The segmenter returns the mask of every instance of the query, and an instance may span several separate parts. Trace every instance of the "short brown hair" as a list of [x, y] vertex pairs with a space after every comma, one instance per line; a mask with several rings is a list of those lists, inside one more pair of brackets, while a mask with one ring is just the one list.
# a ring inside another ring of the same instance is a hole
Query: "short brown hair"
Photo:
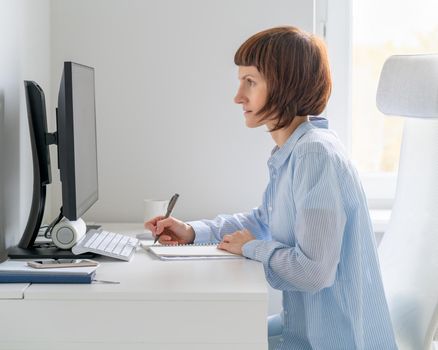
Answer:
[[325, 45], [322, 40], [291, 26], [284, 26], [270, 29], [257, 33], [245, 41], [235, 53], [234, 61], [237, 66], [255, 66], [267, 82], [268, 95], [266, 104], [258, 113], [262, 118], [276, 120], [277, 124], [271, 131], [277, 130], [290, 125], [295, 116], [317, 115], [322, 113], [328, 101], [331, 91], [331, 75]]

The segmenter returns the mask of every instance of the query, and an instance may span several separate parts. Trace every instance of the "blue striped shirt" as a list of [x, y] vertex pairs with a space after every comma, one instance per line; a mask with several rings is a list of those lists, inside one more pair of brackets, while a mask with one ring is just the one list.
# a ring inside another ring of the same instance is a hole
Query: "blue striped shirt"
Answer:
[[263, 263], [267, 280], [273, 288], [283, 290], [283, 331], [278, 349], [334, 349], [338, 350], [367, 349], [386, 350], [397, 349], [381, 279], [375, 240], [364, 194], [356, 171], [339, 140], [334, 133], [328, 130], [326, 120], [319, 120], [313, 124], [307, 121], [297, 128], [282, 147], [276, 147], [268, 162], [270, 180], [264, 193], [262, 205], [248, 213], [229, 215], [221, 215], [214, 219], [190, 222], [196, 233], [196, 241], [219, 241], [223, 235], [246, 228], [257, 238], [243, 245], [243, 255]]

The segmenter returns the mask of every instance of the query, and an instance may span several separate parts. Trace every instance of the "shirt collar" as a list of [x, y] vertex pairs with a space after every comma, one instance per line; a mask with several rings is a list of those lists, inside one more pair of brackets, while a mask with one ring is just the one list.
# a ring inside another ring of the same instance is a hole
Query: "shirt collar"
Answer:
[[298, 141], [302, 136], [310, 130], [315, 128], [319, 128], [328, 129], [328, 121], [326, 118], [318, 117], [310, 117], [308, 122], [304, 122], [297, 127], [294, 131], [289, 137], [285, 144], [280, 147], [275, 146], [268, 161], [268, 166], [272, 166], [277, 169], [280, 168], [290, 155]]

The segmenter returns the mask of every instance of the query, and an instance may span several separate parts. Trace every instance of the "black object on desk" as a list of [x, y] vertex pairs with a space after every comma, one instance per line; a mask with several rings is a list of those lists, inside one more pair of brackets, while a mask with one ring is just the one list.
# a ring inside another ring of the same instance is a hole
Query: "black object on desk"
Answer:
[[95, 254], [91, 253], [84, 253], [79, 255], [75, 255], [71, 250], [62, 250], [57, 247], [53, 246], [49, 247], [45, 246], [40, 248], [41, 247], [36, 247], [24, 249], [17, 246], [15, 246], [8, 249], [8, 254], [11, 259], [45, 259], [49, 258], [58, 259], [86, 259], [95, 257]]

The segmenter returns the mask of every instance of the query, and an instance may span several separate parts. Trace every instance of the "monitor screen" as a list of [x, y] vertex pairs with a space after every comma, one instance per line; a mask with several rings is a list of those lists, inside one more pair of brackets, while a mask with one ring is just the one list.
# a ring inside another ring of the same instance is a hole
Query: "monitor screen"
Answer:
[[71, 62], [65, 62], [58, 98], [57, 122], [58, 128], [58, 157], [62, 187], [63, 215], [70, 220], [77, 220], [98, 200], [97, 142], [96, 137], [95, 95], [94, 84], [94, 68]]

